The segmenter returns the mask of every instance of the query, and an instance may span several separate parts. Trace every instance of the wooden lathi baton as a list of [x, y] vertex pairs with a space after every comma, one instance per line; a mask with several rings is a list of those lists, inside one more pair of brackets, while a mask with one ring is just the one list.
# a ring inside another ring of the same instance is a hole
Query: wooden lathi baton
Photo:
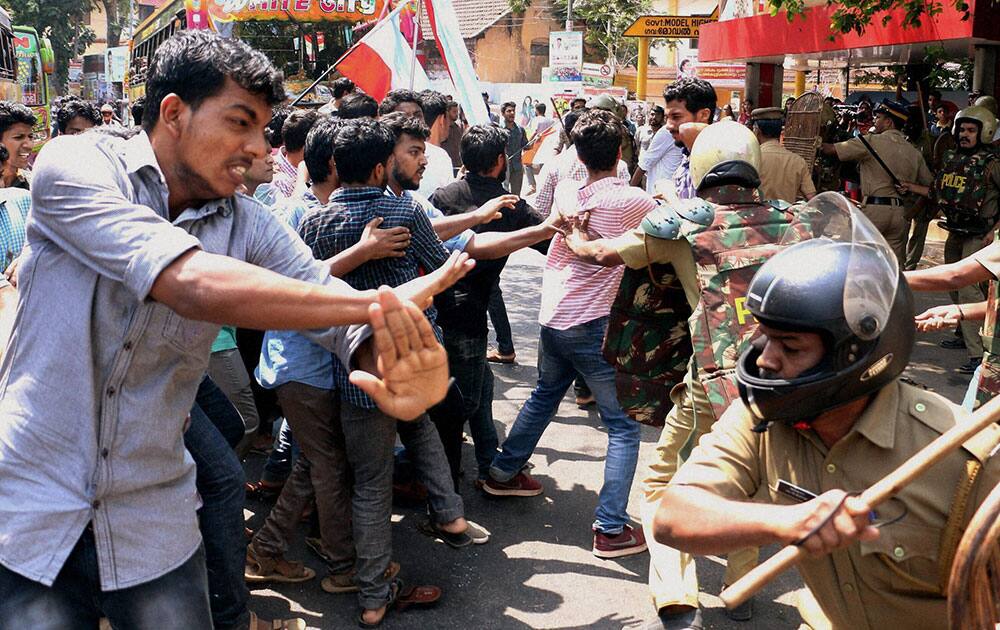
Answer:
[[[860, 499], [873, 508], [892, 498], [903, 488], [964, 443], [1000, 419], [1000, 397], [996, 397], [972, 414], [968, 422], [956, 425], [919, 451], [899, 467], [871, 486], [860, 495]], [[741, 604], [776, 577], [806, 557], [807, 553], [802, 546], [789, 545], [749, 572], [720, 594], [720, 598], [729, 610]]]

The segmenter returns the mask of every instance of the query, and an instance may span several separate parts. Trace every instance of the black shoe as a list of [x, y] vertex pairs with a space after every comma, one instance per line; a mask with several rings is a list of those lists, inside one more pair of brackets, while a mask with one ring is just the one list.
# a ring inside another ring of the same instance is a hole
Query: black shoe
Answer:
[[646, 626], [646, 630], [703, 630], [702, 611], [698, 608], [692, 608], [683, 612], [669, 614], [661, 610], [658, 614], [658, 619], [652, 622]]
[[746, 601], [733, 609], [725, 609], [725, 613], [728, 619], [739, 622], [745, 622], [751, 620], [753, 613], [753, 596]]
[[980, 366], [981, 362], [981, 358], [970, 358], [968, 362], [958, 367], [956, 370], [958, 373], [968, 375], [974, 374], [975, 370]]
[[939, 346], [946, 349], [966, 349], [966, 344], [963, 338], [957, 336], [957, 338], [945, 340], [940, 342]]

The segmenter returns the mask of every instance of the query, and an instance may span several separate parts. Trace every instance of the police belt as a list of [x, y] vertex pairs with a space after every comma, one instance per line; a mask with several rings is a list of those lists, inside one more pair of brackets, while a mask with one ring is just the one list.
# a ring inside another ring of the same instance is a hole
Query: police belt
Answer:
[[879, 205], [902, 206], [903, 204], [902, 200], [896, 197], [889, 197], [867, 196], [863, 198], [862, 205]]

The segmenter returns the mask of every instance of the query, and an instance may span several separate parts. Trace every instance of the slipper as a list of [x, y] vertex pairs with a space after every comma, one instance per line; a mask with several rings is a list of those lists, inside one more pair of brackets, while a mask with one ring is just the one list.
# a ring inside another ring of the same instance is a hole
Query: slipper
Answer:
[[452, 533], [444, 531], [440, 529], [429, 520], [421, 523], [419, 526], [421, 532], [431, 537], [441, 541], [454, 548], [462, 548], [473, 544], [473, 539], [467, 531], [459, 533]]
[[[356, 572], [353, 569], [346, 573], [328, 575], [321, 580], [321, 588], [326, 592], [334, 594], [341, 593], [351, 593], [358, 592], [360, 589], [356, 583], [354, 577]], [[400, 572], [401, 566], [398, 562], [391, 561], [388, 567], [383, 574], [385, 579], [389, 581], [393, 580]]]
[[275, 501], [281, 492], [284, 484], [278, 484], [262, 481], [255, 482], [245, 482], [245, 498], [264, 501]]
[[397, 611], [402, 612], [412, 606], [421, 607], [430, 606], [436, 603], [440, 598], [442, 594], [442, 590], [437, 586], [426, 585], [422, 586], [412, 586], [404, 588], [400, 593], [396, 601], [395, 607]]
[[362, 609], [358, 614], [357, 619], [358, 626], [365, 629], [372, 629], [380, 627], [384, 621], [390, 610], [394, 608], [401, 592], [403, 591], [404, 587], [402, 580], [397, 578], [390, 581], [390, 591], [384, 614], [378, 621], [371, 623], [364, 621], [363, 615], [366, 609]]
[[258, 620], [257, 614], [250, 610], [250, 621], [249, 626], [250, 630], [258, 630], [261, 621], [272, 630], [306, 630], [307, 626], [304, 620], [300, 618], [284, 619], [280, 619], [269, 621]]
[[298, 583], [310, 580], [315, 576], [315, 572], [311, 568], [305, 567], [303, 563], [289, 561], [280, 556], [276, 558], [256, 556], [252, 544], [247, 546], [247, 551], [244, 576], [247, 583], [275, 582], [280, 583]]
[[487, 354], [486, 358], [488, 362], [504, 364], [513, 364], [516, 360], [516, 353], [502, 354], [499, 351], [491, 349]]

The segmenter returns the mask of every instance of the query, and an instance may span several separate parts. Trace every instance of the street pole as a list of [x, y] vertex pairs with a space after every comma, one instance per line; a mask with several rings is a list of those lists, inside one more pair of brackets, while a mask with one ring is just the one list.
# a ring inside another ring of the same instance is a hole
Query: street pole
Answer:
[[419, 44], [418, 37], [420, 30], [420, 24], [422, 13], [422, 0], [415, 0], [417, 5], [416, 15], [413, 30], [412, 45], [411, 68], [409, 83], [409, 89], [413, 90], [415, 79], [415, 70], [417, 62], [417, 52]]
[[636, 97], [638, 101], [645, 101], [647, 93], [647, 80], [649, 59], [650, 39], [645, 37], [639, 38], [638, 49], [636, 85]]
[[573, 31], [573, 21], [572, 16], [573, 4], [573, 0], [567, 0], [567, 15], [565, 25], [565, 31]]

